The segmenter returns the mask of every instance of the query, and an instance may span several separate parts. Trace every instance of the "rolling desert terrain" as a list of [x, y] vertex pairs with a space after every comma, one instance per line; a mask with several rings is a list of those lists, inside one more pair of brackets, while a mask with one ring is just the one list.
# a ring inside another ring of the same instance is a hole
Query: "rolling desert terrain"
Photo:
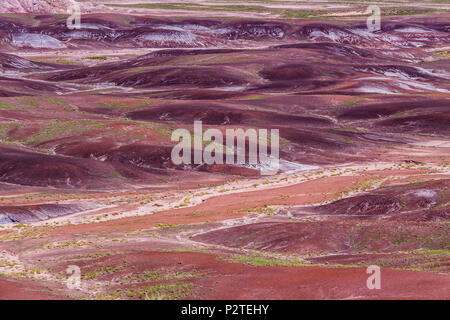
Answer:
[[[81, 25], [69, 29], [71, 0], [2, 0], [0, 7], [0, 299], [204, 300], [229, 299], [293, 300], [318, 299], [450, 299], [450, 5], [445, 1], [308, 1], [268, 0], [239, 1], [183, 0], [170, 1], [128, 0], [78, 1]], [[194, 121], [201, 121], [204, 130], [251, 129], [279, 130], [279, 171], [273, 175], [261, 175], [261, 165], [217, 163], [181, 164], [172, 161], [173, 133], [178, 129], [193, 131]], [[381, 289], [367, 288], [367, 267], [375, 265], [381, 269]], [[381, 8], [380, 29], [373, 31], [367, 26], [369, 5]], [[78, 286], [68, 285], [76, 270], [80, 271]]]

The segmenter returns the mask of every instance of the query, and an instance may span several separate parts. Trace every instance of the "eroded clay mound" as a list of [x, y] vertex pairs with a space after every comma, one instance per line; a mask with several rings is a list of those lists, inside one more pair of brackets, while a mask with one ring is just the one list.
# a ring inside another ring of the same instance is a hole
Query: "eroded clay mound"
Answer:
[[[415, 101], [411, 99], [413, 101], [406, 101], [386, 103], [380, 103], [361, 106], [356, 106], [348, 110], [344, 110], [337, 115], [340, 119], [347, 120], [355, 120], [376, 119], [385, 116], [391, 116], [395, 114], [418, 109], [436, 111], [444, 111], [448, 109], [448, 99], [419, 100]], [[390, 123], [391, 122], [387, 122], [386, 125]], [[399, 120], [402, 117], [398, 117]]]
[[202, 121], [205, 124], [227, 125], [236, 124], [252, 124], [259, 123], [300, 124], [314, 126], [327, 126], [331, 125], [331, 120], [309, 116], [301, 116], [284, 113], [284, 114], [266, 111], [252, 110], [244, 110], [236, 108], [220, 103], [205, 103], [194, 102], [188, 103], [165, 104], [138, 111], [134, 111], [127, 113], [127, 117], [134, 120], [155, 121], [175, 121], [189, 124], [196, 120]]
[[387, 222], [337, 221], [322, 221], [318, 222], [269, 222], [255, 223], [234, 227], [221, 229], [194, 236], [193, 240], [210, 244], [224, 245], [228, 247], [277, 252], [303, 254], [325, 251], [339, 251], [347, 253], [366, 251], [384, 251], [389, 252], [399, 250], [407, 250], [420, 248], [441, 249], [441, 245], [447, 241], [449, 236], [449, 230], [442, 227], [430, 224], [400, 224], [396, 222]]
[[44, 63], [29, 61], [31, 60], [24, 59], [15, 55], [8, 54], [4, 53], [0, 53], [0, 70], [51, 70], [54, 65]]
[[40, 205], [18, 206], [0, 206], [0, 224], [5, 223], [25, 222], [25, 223], [45, 220], [61, 216], [75, 213], [95, 208], [97, 206], [91, 205], [82, 205], [60, 204], [38, 204]]
[[52, 93], [66, 91], [58, 85], [55, 85], [38, 81], [30, 80], [19, 78], [6, 77], [0, 76], [0, 96], [6, 97], [19, 96], [24, 96], [40, 94], [44, 92]]
[[156, 145], [133, 144], [120, 146], [116, 146], [113, 144], [108, 145], [103, 142], [101, 143], [75, 143], [58, 146], [55, 150], [58, 153], [68, 155], [75, 157], [96, 159], [101, 161], [116, 162], [142, 168], [164, 168], [170, 166], [171, 162], [170, 158], [171, 154], [172, 146]]
[[412, 221], [448, 221], [450, 218], [450, 209], [446, 201], [449, 194], [449, 180], [441, 180], [424, 183], [412, 184], [389, 187], [385, 187], [375, 191], [343, 199], [326, 205], [309, 208], [288, 208], [281, 211], [280, 214], [288, 214], [294, 217], [299, 217], [311, 214], [322, 216], [328, 216], [346, 219], [379, 220]]
[[[348, 45], [370, 48], [375, 44], [379, 47], [416, 48], [450, 42], [448, 32], [441, 21], [394, 24], [385, 23], [381, 32], [372, 33], [368, 31], [365, 25], [357, 23], [347, 27], [321, 23], [297, 22], [289, 24], [272, 21], [257, 21], [245, 20], [230, 22], [222, 22], [199, 19], [198, 21], [186, 20], [176, 21], [172, 19], [161, 20], [137, 16], [98, 14], [83, 14], [81, 29], [71, 30], [66, 27], [66, 16], [54, 17], [46, 15], [34, 17], [31, 23], [13, 18], [7, 20], [6, 24], [0, 24], [0, 41], [17, 48], [29, 47], [52, 48], [56, 49], [66, 47], [95, 47], [106, 45], [114, 47], [194, 48], [216, 47], [226, 45], [236, 47], [242, 42], [261, 42], [304, 41], [321, 46], [323, 43], [338, 44], [340, 48], [327, 45], [329, 50], [345, 55], [364, 56], [373, 55], [362, 49], [351, 50]], [[0, 12], [14, 12], [47, 14], [54, 13], [68, 14], [67, 8], [70, 4], [70, 0], [37, 1], [33, 4], [32, 0], [5, 0], [0, 5]], [[97, 8], [87, 2], [80, 2], [82, 12], [95, 11], [104, 11], [104, 7]]]
[[450, 113], [439, 113], [435, 112], [437, 113], [408, 116], [400, 117], [392, 119], [388, 119], [380, 121], [377, 125], [381, 128], [387, 128], [394, 132], [416, 132], [439, 135], [439, 134], [448, 136], [450, 133]]
[[71, 0], [3, 0], [0, 4], [0, 13], [27, 13], [48, 14], [67, 13], [67, 9], [77, 1]]
[[55, 156], [25, 151], [16, 148], [4, 147], [0, 147], [0, 181], [14, 184], [34, 186], [70, 188], [78, 188], [98, 186], [104, 184], [106, 180], [111, 180], [114, 175], [114, 168], [103, 163], [88, 159], [77, 159], [59, 156]]
[[104, 82], [113, 83], [119, 86], [141, 88], [146, 88], [162, 86], [185, 85], [209, 88], [227, 86], [242, 86], [248, 84], [251, 80], [248, 75], [240, 70], [226, 67], [211, 67], [200, 67], [192, 68], [188, 67], [166, 68], [162, 68], [158, 70], [139, 73], [129, 73], [120, 71], [112, 73], [104, 68], [88, 68], [81, 70], [65, 72], [49, 77], [48, 80], [53, 81], [60, 81], [80, 79], [84, 82], [92, 83], [99, 82]]

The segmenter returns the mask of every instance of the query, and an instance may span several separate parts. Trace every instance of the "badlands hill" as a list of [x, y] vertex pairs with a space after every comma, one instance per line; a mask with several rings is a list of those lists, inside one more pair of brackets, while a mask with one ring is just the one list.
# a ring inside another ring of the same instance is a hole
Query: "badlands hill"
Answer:
[[[68, 7], [77, 1], [71, 0], [2, 0], [0, 4], [0, 13], [30, 13], [47, 14], [51, 14], [66, 13]], [[79, 4], [83, 9], [88, 8], [92, 5], [88, 3]]]

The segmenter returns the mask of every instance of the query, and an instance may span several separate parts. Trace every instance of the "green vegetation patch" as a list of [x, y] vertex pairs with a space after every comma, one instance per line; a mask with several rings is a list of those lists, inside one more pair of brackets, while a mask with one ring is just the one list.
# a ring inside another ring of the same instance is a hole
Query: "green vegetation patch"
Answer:
[[25, 107], [16, 104], [8, 103], [4, 102], [0, 102], [0, 109], [9, 110], [25, 109], [23, 108]]
[[100, 105], [100, 107], [113, 108], [123, 108], [121, 109], [135, 108], [147, 106], [151, 105], [154, 102], [150, 101], [142, 101], [144, 102], [133, 103], [129, 104], [124, 102], [102, 102], [98, 105]]
[[180, 298], [185, 297], [191, 294], [193, 289], [194, 289], [195, 285], [191, 283], [173, 283], [169, 284], [161, 284], [149, 286], [146, 286], [134, 289], [130, 289], [126, 294], [128, 298], [137, 298], [141, 300], [166, 300]]
[[20, 125], [16, 124], [18, 123], [0, 123], [0, 140], [8, 140], [9, 142], [9, 132]]
[[93, 60], [107, 60], [107, 57], [103, 56], [89, 56], [91, 57], [87, 57], [86, 59]]
[[42, 100], [49, 102], [62, 108], [66, 111], [76, 111], [76, 108], [72, 107], [70, 104], [63, 100], [57, 98], [51, 97], [43, 97]]
[[85, 280], [92, 280], [96, 279], [101, 276], [109, 275], [120, 271], [124, 269], [125, 265], [119, 265], [115, 266], [106, 266], [102, 268], [98, 269], [91, 270], [87, 272], [82, 272], [81, 278]]
[[93, 120], [56, 120], [46, 125], [38, 132], [26, 138], [25, 137], [25, 142], [31, 144], [39, 144], [56, 139], [78, 135], [82, 135], [94, 130], [99, 130], [105, 127], [107, 125], [105, 123]]
[[238, 254], [227, 257], [226, 260], [234, 262], [244, 263], [249, 265], [256, 266], [299, 266], [312, 265], [300, 260], [287, 260], [277, 259], [269, 257], [251, 256], [239, 255]]
[[166, 268], [160, 268], [155, 270], [139, 273], [135, 273], [131, 274], [124, 278], [121, 282], [124, 283], [149, 282], [156, 282], [174, 280], [186, 279], [203, 277], [205, 275], [198, 273], [184, 272], [165, 269]]

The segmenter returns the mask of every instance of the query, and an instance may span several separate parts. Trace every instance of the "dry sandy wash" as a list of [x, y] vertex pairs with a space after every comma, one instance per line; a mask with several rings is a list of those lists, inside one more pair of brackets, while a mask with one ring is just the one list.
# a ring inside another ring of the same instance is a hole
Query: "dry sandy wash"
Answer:
[[[448, 6], [441, 1], [389, 3], [382, 5], [381, 31], [369, 32], [363, 6], [353, 3], [337, 2], [309, 4], [289, 1], [218, 2], [208, 1], [98, 1], [82, 2], [81, 29], [67, 29], [66, 1], [37, 1], [39, 7], [30, 7], [31, 0], [7, 0], [0, 3], [0, 96], [0, 299], [450, 299], [450, 187], [450, 31]], [[201, 120], [205, 129], [280, 129], [280, 171], [274, 176], [262, 176], [257, 165], [178, 165], [171, 162], [172, 132], [180, 127], [192, 130], [194, 120]], [[368, 290], [366, 268], [372, 264], [381, 267], [381, 290]], [[67, 287], [69, 265], [80, 267], [81, 285], [77, 288]]]

